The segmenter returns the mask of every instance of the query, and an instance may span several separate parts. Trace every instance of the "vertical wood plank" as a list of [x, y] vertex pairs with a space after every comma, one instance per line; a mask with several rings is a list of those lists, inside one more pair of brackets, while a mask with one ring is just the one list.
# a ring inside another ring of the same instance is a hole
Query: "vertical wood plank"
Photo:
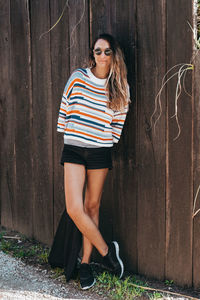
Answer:
[[15, 158], [14, 147], [15, 133], [13, 129], [15, 126], [15, 103], [11, 100], [12, 98], [10, 82], [10, 56], [11, 44], [10, 21], [10, 1], [1, 0], [0, 3], [1, 18], [0, 19], [0, 28], [1, 32], [0, 39], [0, 57], [1, 65], [0, 80], [1, 84], [0, 95], [0, 121], [1, 125], [0, 138], [1, 138], [0, 149], [1, 156], [0, 157], [0, 191], [1, 221], [1, 225], [13, 229], [13, 206], [15, 202]]
[[31, 118], [31, 103], [30, 98], [31, 82], [30, 65], [29, 67], [30, 57], [30, 42], [29, 19], [29, 13], [27, 3], [27, 1], [18, 1], [10, 1], [10, 13], [11, 35], [11, 84], [12, 98], [9, 100], [15, 103], [15, 117], [14, 115], [15, 126], [11, 129], [15, 131], [15, 157], [16, 161], [15, 170], [16, 179], [15, 182], [16, 186], [15, 191], [15, 202], [13, 206], [14, 226], [15, 229], [29, 236], [33, 235], [32, 234], [32, 172], [31, 159], [32, 155]]
[[[155, 1], [157, 0], [145, 1], [141, 0], [137, 2], [137, 43], [138, 56], [137, 79], [138, 124], [137, 126], [138, 142], [137, 150], [138, 176], [138, 192], [137, 215], [138, 264], [138, 273], [142, 274], [160, 279], [164, 279], [165, 243], [165, 153], [166, 149], [165, 140], [165, 110], [166, 112], [165, 101], [163, 104], [163, 113], [156, 128], [155, 133], [150, 127], [150, 118], [154, 110], [154, 101], [161, 86], [161, 82], [165, 72], [165, 60], [166, 56], [165, 47], [165, 1]], [[162, 99], [165, 99], [165, 92], [163, 90]]]
[[32, 78], [33, 100], [33, 150], [34, 192], [33, 215], [34, 229], [34, 237], [40, 241], [48, 244], [52, 241], [53, 231], [53, 164], [52, 141], [52, 95], [51, 88], [52, 84], [51, 77], [50, 41], [50, 33], [46, 34], [40, 39], [40, 35], [50, 28], [49, 1], [30, 0], [31, 18], [32, 55]]
[[[199, 86], [200, 78], [200, 56], [198, 53], [194, 62], [194, 78], [193, 76], [194, 84], [194, 116], [193, 120], [194, 124], [194, 137], [193, 141], [194, 165], [194, 189], [193, 198], [194, 200], [200, 183], [200, 84]], [[200, 276], [199, 278], [200, 270], [200, 259], [199, 261], [200, 253], [200, 215], [199, 213], [194, 217], [193, 226], [194, 224], [193, 231], [193, 284], [195, 289], [200, 288]], [[195, 210], [196, 212], [200, 207], [200, 196], [198, 193]]]
[[86, 0], [75, 0], [70, 2], [69, 19], [69, 35], [70, 41], [69, 39], [70, 55], [70, 72], [77, 68], [83, 67], [87, 65], [89, 53], [89, 12], [88, 1]]
[[[70, 74], [70, 62], [69, 39], [69, 17], [68, 19], [69, 10], [66, 8], [64, 14], [61, 20], [51, 32], [50, 34], [51, 40], [51, 65], [52, 87], [52, 97], [53, 101], [52, 114], [52, 118], [53, 146], [53, 166], [54, 170], [53, 177], [54, 194], [53, 207], [53, 212], [54, 220], [53, 224], [54, 230], [54, 235], [56, 230], [61, 216], [65, 207], [64, 188], [64, 176], [63, 167], [60, 163], [61, 154], [63, 149], [63, 134], [57, 133], [57, 122], [59, 109], [63, 91], [68, 78]], [[56, 22], [60, 16], [64, 8], [66, 1], [64, 0], [58, 2], [58, 1], [51, 0], [50, 4], [51, 22], [52, 27]]]
[[[167, 140], [168, 138], [167, 175], [166, 215], [166, 278], [174, 280], [177, 284], [190, 286], [192, 282], [192, 220], [191, 216], [193, 197], [193, 174], [192, 167], [193, 163], [192, 158], [192, 134], [193, 136], [192, 121], [193, 116], [192, 109], [192, 98], [183, 92], [178, 101], [178, 114], [181, 130], [181, 134], [177, 140], [173, 140], [176, 136], [178, 132], [175, 120], [171, 118], [174, 113], [174, 106], [175, 92], [177, 81], [177, 77], [171, 80], [167, 87], [168, 117], [167, 121], [168, 125]], [[171, 0], [167, 2], [167, 69], [181, 62], [189, 63], [191, 59], [193, 46], [191, 29], [187, 23], [187, 19], [192, 25], [192, 1], [182, 0], [173, 1]], [[190, 70], [185, 79], [185, 87], [188, 93], [191, 94], [192, 78], [192, 74]]]
[[115, 20], [112, 14], [110, 16], [113, 32], [120, 44], [125, 56], [125, 59], [128, 70], [128, 79], [131, 95], [131, 103], [129, 107], [129, 111], [127, 117], [122, 133], [120, 141], [117, 145], [114, 146], [114, 153], [113, 157], [114, 161], [114, 166], [112, 179], [113, 187], [112, 194], [113, 192], [113, 239], [119, 240], [121, 247], [121, 252], [126, 268], [127, 269], [136, 272], [138, 271], [137, 260], [138, 256], [137, 249], [137, 175], [136, 165], [137, 163], [136, 152], [136, 123], [137, 102], [136, 87], [136, 70], [137, 66], [136, 55], [136, 19], [132, 12], [136, 11], [136, 1], [123, 1], [117, 0], [115, 3], [115, 7], [111, 9], [114, 12]]
[[96, 0], [90, 0], [90, 35], [91, 43], [99, 34], [104, 33], [108, 33], [112, 34], [116, 33], [115, 29], [114, 31], [116, 19], [116, 0], [110, 1], [103, 0], [100, 2]]

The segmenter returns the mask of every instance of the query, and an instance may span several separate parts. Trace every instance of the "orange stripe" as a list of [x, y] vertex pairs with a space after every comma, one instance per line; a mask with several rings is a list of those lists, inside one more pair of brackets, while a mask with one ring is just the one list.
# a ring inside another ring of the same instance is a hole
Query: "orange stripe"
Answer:
[[72, 114], [75, 113], [89, 117], [94, 119], [97, 120], [110, 124], [110, 122], [101, 118], [94, 116], [93, 116], [89, 114], [84, 113], [77, 110], [73, 110], [69, 112], [68, 113], [68, 114]]
[[100, 91], [105, 91], [105, 89], [95, 87], [89, 84], [84, 81], [77, 78], [75, 78], [71, 83], [68, 88], [65, 94], [66, 96], [68, 93], [68, 92], [74, 84], [76, 82], [78, 82], [90, 87], [92, 87], [94, 90], [94, 88]]
[[[93, 90], [91, 91], [97, 95], [99, 95], [99, 93], [97, 93]], [[80, 87], [83, 89], [88, 90], [88, 89], [84, 87]]]
[[94, 138], [98, 140], [99, 139], [105, 141], [110, 141], [113, 139], [104, 139], [96, 136], [90, 135], [92, 134], [87, 134], [83, 132], [73, 129], [66, 129], [65, 131], [73, 132], [78, 133], [82, 135], [83, 135]]
[[64, 112], [65, 114], [66, 112], [66, 110], [60, 107], [60, 110]]
[[113, 132], [113, 134], [119, 136], [120, 138], [120, 134], [116, 133], [117, 132]]

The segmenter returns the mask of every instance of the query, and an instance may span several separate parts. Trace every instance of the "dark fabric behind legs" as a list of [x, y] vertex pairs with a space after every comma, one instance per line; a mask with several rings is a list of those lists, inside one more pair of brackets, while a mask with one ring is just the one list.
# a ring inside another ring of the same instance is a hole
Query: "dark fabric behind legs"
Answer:
[[67, 282], [70, 280], [75, 272], [77, 264], [77, 260], [82, 244], [82, 235], [72, 220], [67, 213], [65, 208], [63, 213], [59, 222], [58, 226], [52, 245], [48, 259], [49, 264], [53, 267], [57, 267], [64, 268], [64, 271]]

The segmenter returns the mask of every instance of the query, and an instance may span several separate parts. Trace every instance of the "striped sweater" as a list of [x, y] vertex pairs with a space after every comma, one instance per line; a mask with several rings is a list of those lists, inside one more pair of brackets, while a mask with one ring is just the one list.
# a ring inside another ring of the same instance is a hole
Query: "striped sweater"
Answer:
[[107, 107], [107, 100], [104, 87], [106, 79], [100, 79], [94, 76], [94, 75], [89, 68], [85, 69], [76, 69], [71, 75], [64, 89], [60, 107], [57, 125], [57, 132], [64, 132], [64, 143], [69, 143], [69, 141], [79, 142], [89, 146], [90, 147], [112, 147], [113, 143], [117, 143], [119, 141], [128, 109], [128, 104], [123, 113], [120, 111], [113, 111]]

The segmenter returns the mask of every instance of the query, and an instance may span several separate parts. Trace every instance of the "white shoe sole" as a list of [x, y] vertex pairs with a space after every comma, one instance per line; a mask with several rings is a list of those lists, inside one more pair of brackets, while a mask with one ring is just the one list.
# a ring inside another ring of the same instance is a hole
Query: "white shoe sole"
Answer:
[[119, 246], [117, 242], [115, 241], [113, 241], [113, 242], [115, 246], [116, 251], [116, 255], [121, 267], [121, 273], [119, 277], [120, 280], [123, 275], [124, 271], [124, 266], [122, 261], [119, 256]]
[[86, 290], [92, 287], [96, 282], [95, 278], [93, 282], [90, 286], [82, 287], [81, 288], [82, 290]]

